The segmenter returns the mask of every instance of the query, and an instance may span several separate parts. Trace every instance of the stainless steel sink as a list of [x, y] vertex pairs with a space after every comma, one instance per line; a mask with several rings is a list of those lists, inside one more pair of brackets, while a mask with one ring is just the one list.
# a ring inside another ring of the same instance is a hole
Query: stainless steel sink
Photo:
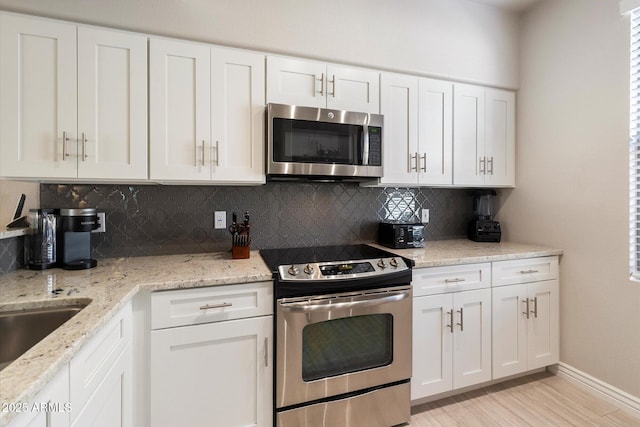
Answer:
[[88, 304], [78, 304], [26, 310], [0, 312], [0, 371], [4, 368], [84, 308]]

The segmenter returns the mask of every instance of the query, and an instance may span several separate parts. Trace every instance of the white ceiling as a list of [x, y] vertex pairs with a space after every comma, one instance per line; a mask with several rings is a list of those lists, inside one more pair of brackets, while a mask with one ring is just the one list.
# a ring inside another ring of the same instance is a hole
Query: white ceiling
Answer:
[[506, 9], [518, 12], [521, 12], [528, 8], [532, 5], [541, 1], [542, 0], [471, 0], [473, 1]]

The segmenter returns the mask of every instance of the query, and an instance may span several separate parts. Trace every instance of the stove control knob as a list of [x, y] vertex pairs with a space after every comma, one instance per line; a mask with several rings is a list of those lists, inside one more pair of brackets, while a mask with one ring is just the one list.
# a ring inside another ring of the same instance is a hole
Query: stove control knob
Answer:
[[304, 271], [307, 275], [310, 275], [314, 273], [314, 267], [309, 264], [307, 264], [304, 268], [303, 272]]
[[378, 267], [379, 267], [383, 269], [387, 267], [387, 266], [383, 259], [380, 259], [377, 263]]
[[395, 268], [398, 267], [398, 261], [394, 258], [393, 257], [390, 261], [390, 265]]
[[299, 268], [294, 265], [291, 265], [289, 269], [288, 268], [288, 273], [293, 276], [297, 276], [299, 272]]

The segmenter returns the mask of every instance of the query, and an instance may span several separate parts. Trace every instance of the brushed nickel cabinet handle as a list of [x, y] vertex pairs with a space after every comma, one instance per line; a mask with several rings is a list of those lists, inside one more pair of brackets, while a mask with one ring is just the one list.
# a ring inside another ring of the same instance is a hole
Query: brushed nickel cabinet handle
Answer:
[[86, 148], [87, 140], [85, 132], [82, 132], [81, 136], [82, 148], [82, 160], [84, 163], [85, 159], [89, 156], [86, 153]]
[[[417, 158], [418, 154], [417, 152], [413, 155], [409, 154], [409, 172], [418, 170], [418, 162]], [[412, 164], [415, 164], [415, 166], [412, 166]], [[415, 162], [411, 162], [414, 161], [415, 159]]]
[[538, 316], [538, 310], [537, 297], [535, 297], [531, 300], [533, 301], [534, 309], [534, 310], [530, 312], [534, 315], [534, 318], [537, 318]]
[[63, 149], [63, 155], [62, 159], [63, 161], [69, 156], [67, 146], [67, 144], [69, 140], [69, 138], [66, 131], [63, 131], [62, 135]]
[[216, 166], [219, 166], [219, 145], [220, 145], [219, 141], [216, 141], [215, 152], [215, 158]]
[[224, 303], [212, 305], [207, 304], [203, 306], [200, 307], [200, 310], [205, 310], [217, 308], [231, 307], [234, 304], [225, 302]]
[[462, 278], [456, 278], [452, 279], [445, 279], [445, 283], [454, 283], [463, 282], [467, 280], [463, 278]]
[[455, 324], [460, 326], [460, 330], [463, 331], [464, 329], [463, 311], [463, 309], [462, 307], [456, 312], [460, 313], [460, 323]]
[[427, 158], [426, 151], [421, 158], [421, 159], [423, 163], [421, 170], [424, 172], [428, 171], [427, 170]]
[[449, 324], [444, 327], [449, 328], [450, 328], [450, 332], [453, 333], [454, 333], [454, 318], [453, 309], [450, 309], [452, 310], [446, 312], [447, 316], [448, 314], [450, 318]]
[[264, 342], [264, 366], [267, 367], [268, 367], [268, 337], [265, 337]]
[[539, 271], [540, 270], [535, 270], [529, 269], [531, 270], [522, 270], [518, 272], [521, 274], [529, 274], [538, 273]]
[[202, 143], [202, 160], [201, 162], [202, 166], [205, 166], [205, 141], [203, 138]]
[[530, 306], [530, 302], [529, 298], [526, 298], [526, 300], [523, 300], [523, 303], [525, 303], [526, 307], [525, 311], [521, 314], [525, 314], [527, 319], [531, 318], [530, 317], [530, 310], [529, 312]]
[[333, 75], [332, 84], [332, 97], [335, 98], [336, 92], [336, 81], [335, 74]]
[[320, 80], [321, 82], [321, 87], [319, 93], [322, 96], [324, 96], [324, 73], [322, 73], [321, 76]]
[[481, 159], [480, 157], [480, 174], [486, 175], [486, 157], [482, 157]]
[[491, 166], [490, 170], [487, 172], [491, 175], [493, 175], [494, 171], [494, 159], [492, 155], [489, 160], [488, 162]]

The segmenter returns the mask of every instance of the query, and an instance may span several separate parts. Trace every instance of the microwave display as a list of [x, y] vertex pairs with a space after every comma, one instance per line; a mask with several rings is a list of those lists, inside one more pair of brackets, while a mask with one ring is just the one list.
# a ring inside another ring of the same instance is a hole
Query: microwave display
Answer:
[[[321, 122], [276, 118], [273, 122], [274, 142], [273, 161], [280, 162], [317, 163], [331, 164], [360, 165], [364, 164], [363, 153], [363, 126], [359, 125]], [[369, 158], [367, 164], [381, 166], [380, 145], [379, 137], [376, 145], [375, 138], [370, 134], [369, 147]], [[374, 133], [370, 128], [370, 133], [379, 134], [379, 131]], [[371, 157], [372, 152], [378, 153]]]

